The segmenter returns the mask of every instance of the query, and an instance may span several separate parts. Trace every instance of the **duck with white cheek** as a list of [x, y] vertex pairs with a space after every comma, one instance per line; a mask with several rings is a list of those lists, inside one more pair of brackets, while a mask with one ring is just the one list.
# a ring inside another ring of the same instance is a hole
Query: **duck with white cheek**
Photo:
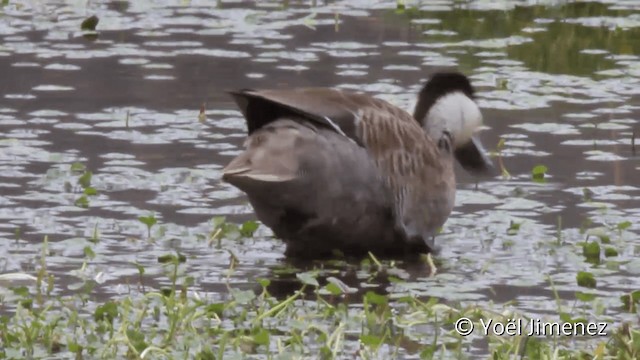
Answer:
[[482, 124], [482, 115], [474, 99], [474, 91], [467, 77], [458, 73], [436, 73], [425, 85], [420, 93], [413, 116], [388, 102], [360, 93], [324, 88], [306, 88], [287, 90], [243, 90], [232, 93], [247, 122], [248, 132], [244, 150], [223, 169], [223, 179], [246, 193], [259, 219], [286, 243], [288, 256], [311, 258], [329, 256], [336, 250], [348, 255], [360, 256], [370, 252], [381, 257], [414, 255], [435, 250], [434, 236], [450, 215], [455, 202], [456, 182], [454, 170], [454, 158], [467, 170], [474, 174], [493, 173], [493, 166], [475, 135]]

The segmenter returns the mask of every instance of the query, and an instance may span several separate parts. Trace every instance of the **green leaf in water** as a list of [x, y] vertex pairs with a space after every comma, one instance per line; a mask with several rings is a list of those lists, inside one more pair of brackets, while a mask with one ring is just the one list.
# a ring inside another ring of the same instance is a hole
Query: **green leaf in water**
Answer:
[[605, 257], [614, 257], [619, 255], [618, 250], [612, 247], [606, 247], [605, 250]]
[[145, 350], [148, 346], [148, 345], [145, 341], [145, 337], [144, 333], [141, 332], [134, 329], [127, 329], [126, 333], [129, 341], [133, 346], [139, 353]]
[[85, 171], [82, 176], [81, 175], [78, 179], [78, 183], [81, 187], [85, 189], [91, 186], [92, 172], [90, 171]]
[[350, 293], [355, 291], [355, 289], [350, 288], [348, 285], [341, 280], [337, 278], [331, 276], [326, 278], [328, 283], [326, 287], [325, 285], [326, 290], [327, 290], [334, 295], [340, 295], [344, 293]]
[[507, 231], [507, 234], [510, 235], [515, 235], [519, 232], [520, 226], [521, 228], [522, 223], [517, 223], [512, 220], [510, 221], [510, 225]]
[[616, 228], [621, 231], [628, 229], [633, 224], [629, 221], [625, 221], [617, 224]]
[[82, 21], [81, 26], [81, 30], [94, 31], [95, 31], [96, 27], [99, 22], [99, 18], [94, 15]]
[[88, 240], [94, 243], [98, 243], [100, 239], [98, 226], [98, 222], [96, 222], [94, 226], [93, 233], [90, 239]]
[[254, 233], [258, 228], [259, 226], [257, 222], [255, 221], [247, 221], [242, 224], [242, 225], [240, 229], [240, 234], [245, 237], [252, 237]]
[[302, 272], [304, 273], [300, 273], [296, 274], [296, 277], [304, 284], [318, 287], [320, 285], [319, 284], [316, 278], [317, 276], [318, 275], [314, 272]]
[[151, 230], [154, 225], [157, 224], [157, 220], [154, 215], [150, 215], [148, 216], [142, 216], [138, 217], [139, 221], [147, 226], [148, 233], [148, 237], [151, 238]]
[[601, 248], [599, 243], [595, 241], [591, 241], [593, 242], [588, 242], [584, 244], [583, 245], [583, 255], [586, 259], [587, 262], [594, 263], [596, 264], [599, 263], [600, 259]]
[[171, 297], [175, 290], [169, 287], [164, 287], [160, 289], [160, 293], [165, 297]]
[[267, 347], [269, 346], [270, 340], [270, 336], [269, 331], [264, 328], [259, 328], [255, 334], [253, 336], [253, 340], [255, 344], [259, 345], [263, 345]]
[[86, 170], [86, 166], [84, 164], [77, 162], [76, 162], [72, 164], [71, 163], [70, 170], [73, 173], [81, 173], [85, 171]]
[[182, 254], [176, 254], [178, 255], [171, 254], [167, 254], [158, 257], [158, 262], [163, 264], [172, 263], [185, 263], [186, 261], [186, 256]]
[[137, 219], [142, 223], [145, 224], [145, 225], [150, 227], [156, 224], [157, 224], [157, 220], [154, 215], [150, 215], [148, 216], [141, 216]]
[[133, 264], [136, 268], [137, 269], [140, 276], [144, 275], [145, 274], [145, 270], [144, 266], [136, 262], [137, 263], [133, 263]]
[[596, 280], [593, 275], [593, 274], [589, 272], [579, 271], [576, 278], [578, 286], [589, 288], [595, 288], [597, 284]]
[[88, 259], [94, 259], [96, 255], [92, 248], [89, 246], [85, 246], [83, 250], [85, 255]]
[[[226, 222], [226, 218], [224, 216], [220, 216], [212, 218], [212, 224], [214, 228], [212, 234], [216, 234], [215, 236], [219, 238], [222, 237], [232, 238], [235, 239], [245, 235], [242, 232], [250, 235], [245, 236], [247, 237], [251, 236], [255, 230], [252, 227], [254, 222], [250, 221], [246, 222], [241, 228], [235, 224]], [[257, 222], [256, 227], [257, 229]]]
[[14, 294], [21, 297], [27, 297], [29, 296], [29, 292], [28, 288], [24, 286], [19, 286], [21, 287], [16, 287], [11, 289]]
[[112, 301], [109, 301], [104, 304], [97, 307], [94, 313], [94, 319], [97, 321], [105, 320], [109, 322], [109, 323], [113, 323], [113, 320], [117, 317], [118, 313], [118, 307], [116, 303]]
[[206, 308], [206, 312], [211, 318], [214, 314], [221, 318], [223, 315], [224, 310], [226, 305], [225, 303], [212, 303], [214, 304], [209, 304]]
[[263, 278], [261, 278], [256, 281], [262, 286], [260, 287], [266, 288], [271, 284], [271, 280]]
[[98, 194], [97, 190], [95, 188], [91, 187], [86, 187], [83, 192], [85, 195], [90, 196], [94, 196]]
[[24, 299], [20, 301], [20, 304], [23, 308], [28, 309], [32, 309], [33, 301], [33, 299], [31, 298], [27, 299]]
[[388, 304], [388, 300], [387, 296], [376, 294], [376, 293], [372, 291], [368, 291], [365, 296], [366, 301], [371, 304], [380, 305], [384, 305]]
[[79, 344], [71, 340], [67, 342], [67, 346], [68, 350], [72, 353], [81, 353], [83, 349], [83, 347]]
[[584, 302], [589, 302], [593, 301], [596, 297], [596, 295], [595, 294], [580, 292], [576, 292], [576, 298], [581, 301]]
[[628, 294], [623, 295], [619, 298], [622, 302], [625, 310], [631, 313], [635, 313], [637, 308], [637, 305], [640, 304], [640, 290], [636, 290]]
[[370, 335], [361, 335], [360, 337], [360, 341], [366, 346], [376, 348], [382, 344], [383, 338], [373, 335], [368, 334]]
[[326, 290], [330, 293], [335, 296], [338, 296], [342, 294], [342, 291], [339, 286], [333, 283], [329, 283], [325, 286], [325, 290]]
[[546, 181], [544, 179], [548, 169], [545, 165], [536, 165], [532, 170], [532, 178], [534, 182], [542, 182]]
[[89, 201], [86, 195], [82, 195], [82, 196], [75, 200], [74, 205], [83, 208], [88, 208], [89, 206]]
[[579, 323], [585, 323], [588, 321], [584, 318], [579, 317], [575, 318], [570, 314], [565, 312], [561, 312], [559, 315], [560, 319], [561, 320], [566, 323], [570, 323], [574, 324]]

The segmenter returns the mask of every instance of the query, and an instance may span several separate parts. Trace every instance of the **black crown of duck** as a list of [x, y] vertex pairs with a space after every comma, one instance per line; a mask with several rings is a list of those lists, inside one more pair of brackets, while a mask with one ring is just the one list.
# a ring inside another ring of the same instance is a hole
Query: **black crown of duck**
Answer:
[[492, 165], [474, 134], [482, 124], [482, 115], [474, 100], [474, 91], [468, 79], [460, 73], [437, 73], [427, 82], [420, 93], [413, 116], [388, 102], [365, 94], [326, 88], [306, 88], [286, 90], [242, 90], [231, 93], [247, 121], [248, 136], [244, 144], [245, 150], [223, 169], [223, 179], [246, 193], [259, 219], [287, 244], [287, 255], [301, 257], [323, 257], [337, 250], [347, 254], [359, 255], [372, 252], [379, 256], [409, 255], [434, 250], [434, 234], [444, 224], [454, 206], [456, 185], [453, 167], [455, 158], [467, 171], [479, 174], [491, 171]]

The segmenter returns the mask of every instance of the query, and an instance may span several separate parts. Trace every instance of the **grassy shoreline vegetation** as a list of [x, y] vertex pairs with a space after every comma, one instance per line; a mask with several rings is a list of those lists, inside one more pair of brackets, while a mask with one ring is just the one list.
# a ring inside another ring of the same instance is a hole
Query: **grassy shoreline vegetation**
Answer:
[[[482, 326], [491, 320], [495, 323], [522, 322], [525, 328], [531, 319], [512, 310], [511, 304], [471, 303], [446, 303], [431, 297], [414, 296], [411, 291], [391, 292], [352, 288], [336, 277], [327, 276], [322, 267], [303, 272], [291, 268], [300, 287], [283, 296], [274, 296], [269, 291], [271, 279], [256, 279], [254, 290], [238, 289], [227, 283], [227, 294], [214, 298], [200, 291], [189, 271], [188, 257], [179, 253], [168, 253], [157, 258], [157, 270], [130, 263], [138, 272], [137, 281], [131, 281], [127, 294], [101, 299], [94, 293], [99, 275], [86, 277], [68, 294], [60, 295], [54, 290], [59, 279], [48, 271], [49, 243], [45, 236], [33, 274], [4, 274], [0, 279], [0, 285], [8, 289], [0, 298], [0, 359], [66, 358], [77, 359], [238, 359], [242, 358], [287, 359], [317, 358], [322, 359], [354, 358], [371, 359], [405, 358], [580, 359], [637, 359], [640, 355], [640, 332], [634, 323], [608, 323], [607, 336], [593, 338], [566, 336], [528, 337], [526, 329], [521, 336], [483, 335]], [[589, 289], [595, 287], [596, 280], [590, 272], [576, 274], [576, 281], [586, 291], [577, 293], [574, 304], [561, 300], [556, 293], [556, 312], [540, 320], [549, 322], [583, 323], [600, 321], [597, 315], [606, 312]], [[224, 247], [225, 242], [253, 236], [257, 223], [248, 222], [240, 226], [215, 218], [212, 222], [212, 230], [205, 240], [211, 246]], [[355, 266], [373, 279], [383, 277], [392, 283], [402, 285], [403, 280], [394, 276], [395, 261], [380, 261], [372, 256]], [[612, 252], [600, 248], [600, 241], [608, 239], [601, 233], [599, 241], [581, 243], [583, 256], [589, 261]], [[640, 297], [640, 290], [620, 297], [622, 311], [636, 312]], [[84, 257], [78, 273], [90, 266], [96, 255], [92, 245], [100, 240], [95, 233], [84, 249]], [[455, 331], [454, 323], [463, 318], [469, 318], [475, 326], [473, 333], [465, 338]], [[166, 286], [154, 288], [144, 285], [148, 272], [161, 274]], [[149, 229], [157, 222], [152, 215], [138, 218]], [[233, 273], [237, 260], [231, 251], [228, 277]], [[587, 311], [577, 303], [594, 307], [595, 311]], [[88, 188], [87, 174], [83, 173], [83, 181]], [[518, 231], [515, 223], [509, 231]]]
[[[13, 287], [14, 300], [3, 300], [4, 306], [15, 306], [10, 315], [3, 315], [0, 322], [0, 338], [3, 344], [0, 359], [43, 358], [116, 358], [143, 359], [160, 358], [229, 359], [250, 357], [275, 359], [320, 358], [396, 358], [409, 356], [422, 359], [441, 358], [472, 358], [472, 342], [486, 343], [492, 359], [526, 358], [541, 359], [636, 359], [640, 354], [640, 332], [627, 324], [608, 329], [609, 335], [583, 348], [577, 340], [567, 336], [544, 339], [524, 336], [473, 335], [466, 338], [456, 333], [452, 326], [458, 319], [465, 317], [474, 320], [478, 334], [482, 321], [506, 322], [520, 317], [506, 309], [500, 312], [478, 304], [458, 307], [440, 303], [434, 299], [423, 300], [408, 296], [393, 299], [369, 291], [362, 297], [362, 307], [351, 307], [340, 300], [346, 295], [335, 281], [319, 287], [314, 277], [307, 273], [300, 277], [305, 284], [292, 295], [283, 299], [275, 299], [267, 290], [269, 279], [258, 280], [262, 291], [231, 289], [225, 301], [212, 301], [190, 289], [193, 280], [181, 273], [180, 256], [170, 255], [165, 257], [163, 266], [172, 280], [171, 287], [139, 292], [102, 303], [93, 309], [87, 308], [91, 295], [86, 292], [68, 296], [53, 296], [49, 293], [53, 279], [44, 266], [39, 269], [34, 294], [26, 287]], [[305, 289], [314, 288], [310, 295]], [[579, 322], [587, 319], [568, 319]], [[87, 283], [85, 291], [92, 287]]]

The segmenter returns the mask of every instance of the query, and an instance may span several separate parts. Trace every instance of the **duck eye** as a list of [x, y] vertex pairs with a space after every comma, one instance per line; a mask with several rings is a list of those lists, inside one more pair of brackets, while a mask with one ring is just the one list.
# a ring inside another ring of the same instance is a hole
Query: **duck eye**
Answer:
[[450, 153], [452, 149], [451, 148], [453, 141], [453, 140], [452, 136], [450, 132], [445, 130], [442, 135], [440, 139], [438, 141], [438, 145], [439, 149], [446, 151]]

